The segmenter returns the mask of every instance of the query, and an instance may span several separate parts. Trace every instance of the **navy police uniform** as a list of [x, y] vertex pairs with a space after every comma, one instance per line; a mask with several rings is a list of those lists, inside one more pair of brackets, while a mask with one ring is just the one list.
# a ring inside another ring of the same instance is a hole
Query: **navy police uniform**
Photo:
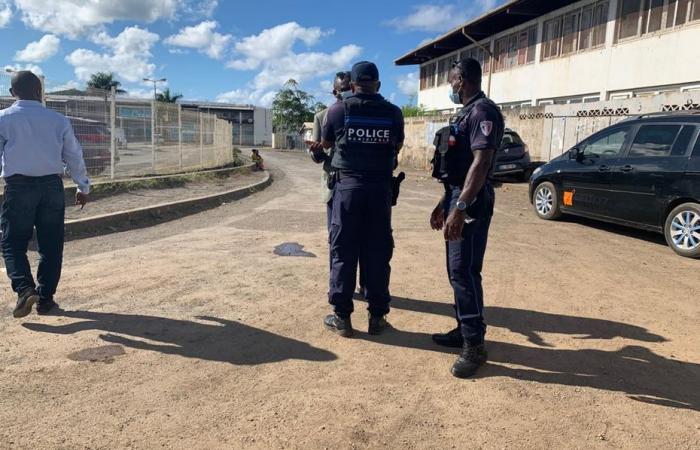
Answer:
[[389, 291], [390, 263], [393, 252], [393, 242], [391, 222], [392, 187], [392, 175], [397, 150], [404, 139], [404, 125], [401, 110], [378, 94], [356, 94], [330, 107], [323, 128], [323, 140], [334, 143], [332, 165], [336, 174], [332, 197], [332, 209], [329, 234], [331, 261], [329, 289], [329, 301], [338, 317], [344, 319], [349, 318], [353, 311], [353, 302], [359, 257], [363, 254], [365, 292], [371, 316], [381, 317], [389, 312], [390, 295]]
[[[484, 319], [484, 306], [481, 274], [495, 199], [493, 184], [490, 175], [474, 202], [467, 209], [468, 218], [462, 233], [462, 241], [446, 241], [446, 266], [449, 279], [454, 292], [456, 318], [464, 339], [470, 345], [479, 345], [483, 343], [486, 330]], [[499, 148], [504, 131], [504, 120], [499, 108], [480, 91], [455, 115], [450, 119], [450, 125], [437, 133], [435, 143], [437, 148], [433, 175], [444, 185], [445, 191], [443, 208], [447, 217], [456, 204], [463, 189], [467, 174], [474, 159], [473, 151]], [[496, 154], [491, 164], [492, 173]]]

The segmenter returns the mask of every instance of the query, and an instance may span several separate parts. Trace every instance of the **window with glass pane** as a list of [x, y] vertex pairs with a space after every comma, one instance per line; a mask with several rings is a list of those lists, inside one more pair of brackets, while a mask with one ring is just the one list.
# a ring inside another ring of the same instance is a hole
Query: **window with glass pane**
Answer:
[[673, 145], [671, 152], [671, 156], [685, 156], [689, 146], [692, 138], [695, 133], [695, 126], [684, 126]]
[[609, 131], [585, 144], [585, 146], [583, 150], [586, 157], [601, 158], [616, 158], [621, 152], [626, 139], [630, 131], [630, 126]]
[[620, 11], [618, 23], [618, 39], [623, 39], [636, 36], [639, 34], [639, 26], [641, 14], [641, 9], [643, 0], [621, 0], [620, 5]]
[[536, 52], [537, 36], [537, 26], [533, 26], [528, 31], [528, 40], [527, 57], [526, 62], [531, 63], [535, 61]]
[[497, 65], [496, 69], [499, 71], [504, 70], [507, 66], [507, 55], [508, 37], [500, 39], [495, 43], [496, 47], [495, 55], [497, 59]]
[[654, 157], [665, 156], [669, 154], [679, 132], [681, 127], [680, 125], [645, 125], [640, 128], [633, 142], [629, 153], [629, 157]]
[[689, 0], [678, 0], [677, 5], [678, 3], [675, 23], [676, 26], [686, 23], [687, 16], [689, 8]]
[[526, 30], [519, 33], [518, 38], [518, 50], [517, 65], [522, 65], [526, 64], [527, 60], [528, 42], [528, 34], [527, 30]]
[[583, 9], [581, 13], [580, 25], [580, 29], [579, 44], [578, 49], [582, 50], [590, 48], [592, 45], [592, 27], [593, 7], [591, 6]]
[[420, 86], [421, 90], [430, 88], [434, 87], [435, 83], [435, 65], [436, 64], [432, 63], [421, 68]]
[[577, 44], [578, 17], [579, 13], [577, 11], [576, 13], [570, 14], [564, 17], [563, 21], [562, 42], [562, 48], [561, 53], [562, 55], [571, 53], [576, 50]]
[[558, 18], [545, 23], [545, 36], [543, 40], [545, 44], [543, 57], [544, 59], [553, 58], [559, 55], [560, 51], [561, 31], [561, 18]]
[[508, 37], [508, 49], [507, 68], [511, 68], [517, 66], [518, 46], [518, 34], [514, 34]]
[[598, 47], [604, 45], [606, 40], [608, 16], [608, 1], [596, 3], [594, 10], [593, 17], [594, 32], [593, 30], [593, 47]]
[[693, 21], [700, 20], [700, 0], [693, 0], [692, 10], [691, 19]]
[[646, 0], [645, 8], [648, 12], [647, 28], [645, 32], [650, 33], [660, 30], [662, 27], [662, 16], [663, 12], [664, 0]]

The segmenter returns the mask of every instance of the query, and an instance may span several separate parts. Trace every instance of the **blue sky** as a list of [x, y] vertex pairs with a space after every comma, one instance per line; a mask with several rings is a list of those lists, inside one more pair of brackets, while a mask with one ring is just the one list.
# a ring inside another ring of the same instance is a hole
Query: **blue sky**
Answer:
[[417, 91], [417, 67], [395, 67], [393, 61], [419, 44], [495, 6], [498, 0], [454, 1], [450, 2], [354, 0], [351, 4], [331, 1], [287, 0], [0, 0], [0, 64], [6, 67], [32, 69], [44, 73], [49, 87], [82, 87], [89, 74], [98, 71], [111, 71], [131, 95], [147, 96], [150, 88], [141, 81], [145, 77], [167, 77], [168, 87], [190, 99], [268, 105], [274, 94], [288, 78], [294, 78], [320, 101], [330, 102], [330, 83], [336, 70], [348, 69], [353, 62], [364, 59], [376, 62], [380, 69], [383, 94], [399, 105], [406, 104], [411, 93]]

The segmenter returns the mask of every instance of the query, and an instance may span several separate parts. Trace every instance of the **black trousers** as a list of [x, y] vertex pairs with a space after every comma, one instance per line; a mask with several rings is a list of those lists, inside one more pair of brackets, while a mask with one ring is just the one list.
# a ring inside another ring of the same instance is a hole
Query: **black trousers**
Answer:
[[353, 297], [356, 286], [358, 264], [362, 258], [362, 275], [368, 307], [371, 314], [377, 316], [385, 315], [389, 312], [390, 292], [389, 294], [390, 262], [393, 255], [393, 241], [391, 225], [391, 180], [369, 181], [351, 177], [340, 178], [334, 188], [329, 237], [331, 258], [329, 290], [329, 302], [333, 305], [335, 313], [340, 317], [349, 317], [354, 310]]
[[[13, 290], [19, 294], [30, 288], [36, 288], [41, 300], [53, 299], [61, 275], [64, 241], [65, 198], [62, 180], [58, 175], [39, 177], [30, 177], [15, 175], [5, 179], [4, 196], [0, 218], [0, 227], [2, 231], [2, 238], [0, 242], [7, 272]], [[28, 245], [36, 228], [39, 258], [37, 277], [38, 287], [34, 280], [27, 256]]]
[[[468, 209], [468, 214], [476, 220], [464, 226], [461, 240], [446, 242], [446, 267], [450, 283], [454, 291], [455, 311], [455, 316], [465, 341], [473, 345], [478, 345], [484, 342], [486, 327], [484, 319], [484, 295], [482, 285], [482, 269], [488, 238], [488, 234], [492, 216], [495, 196], [493, 187], [488, 183], [479, 195], [475, 204]], [[462, 190], [462, 186], [447, 186], [444, 207], [447, 216], [455, 206]]]

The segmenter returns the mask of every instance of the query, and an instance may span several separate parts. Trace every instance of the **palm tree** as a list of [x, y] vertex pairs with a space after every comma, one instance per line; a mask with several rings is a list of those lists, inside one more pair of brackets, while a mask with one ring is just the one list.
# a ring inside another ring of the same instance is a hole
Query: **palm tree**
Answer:
[[184, 96], [181, 94], [175, 94], [171, 93], [170, 89], [166, 88], [162, 93], [158, 93], [156, 97], [157, 101], [161, 102], [170, 103], [178, 103], [176, 102]]
[[126, 90], [120, 89], [121, 83], [114, 79], [114, 75], [112, 73], [102, 72], [98, 72], [91, 75], [90, 79], [87, 83], [88, 88], [110, 91], [112, 87], [116, 88], [115, 92], [118, 94], [125, 94]]

